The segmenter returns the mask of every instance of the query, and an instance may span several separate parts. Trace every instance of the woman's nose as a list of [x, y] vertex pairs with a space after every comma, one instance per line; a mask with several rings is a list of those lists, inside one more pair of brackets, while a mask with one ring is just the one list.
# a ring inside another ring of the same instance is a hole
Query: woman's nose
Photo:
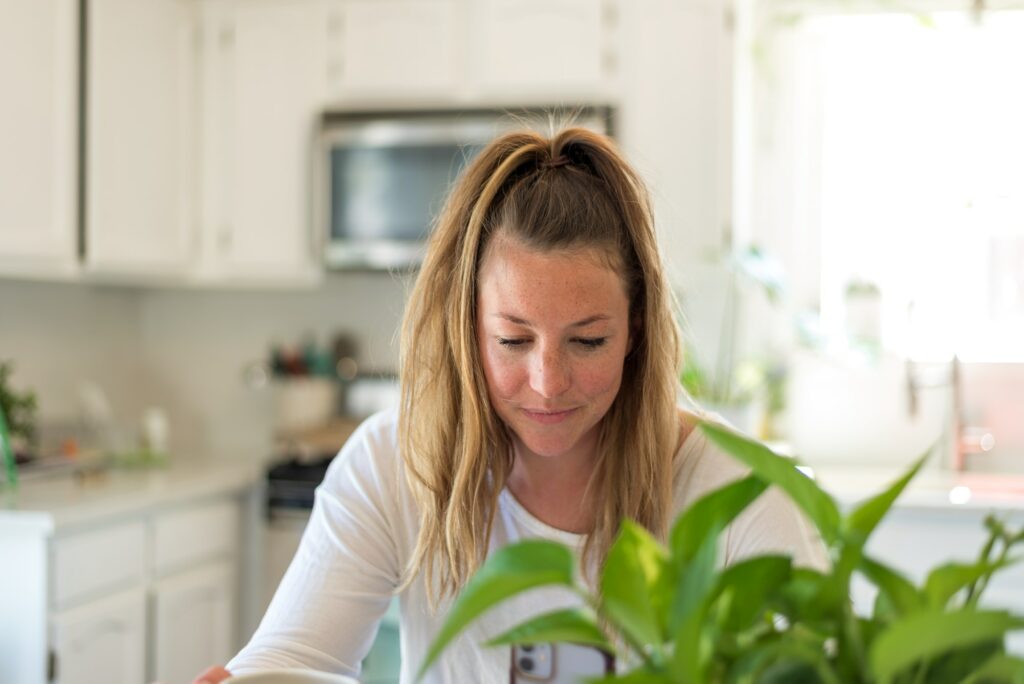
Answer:
[[541, 350], [533, 366], [531, 374], [531, 388], [538, 394], [544, 397], [551, 398], [558, 396], [568, 390], [571, 385], [571, 373], [567, 362], [559, 350]]

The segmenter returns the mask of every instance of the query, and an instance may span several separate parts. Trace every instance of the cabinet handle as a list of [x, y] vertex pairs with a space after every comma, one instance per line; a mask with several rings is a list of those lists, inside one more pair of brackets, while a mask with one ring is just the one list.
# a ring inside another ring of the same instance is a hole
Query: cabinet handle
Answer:
[[53, 682], [57, 680], [58, 674], [58, 655], [55, 650], [51, 649], [48, 651], [47, 664], [47, 682]]

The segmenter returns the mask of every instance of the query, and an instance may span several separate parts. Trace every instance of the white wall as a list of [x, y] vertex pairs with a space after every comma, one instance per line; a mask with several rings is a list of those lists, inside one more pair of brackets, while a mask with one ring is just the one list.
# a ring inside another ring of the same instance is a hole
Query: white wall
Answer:
[[16, 389], [32, 388], [36, 393], [41, 414], [54, 419], [75, 419], [78, 414], [78, 388], [83, 381], [90, 380], [103, 383], [115, 414], [135, 421], [145, 377], [140, 342], [140, 294], [135, 290], [74, 284], [0, 280], [0, 359], [13, 360], [15, 365], [11, 380]]

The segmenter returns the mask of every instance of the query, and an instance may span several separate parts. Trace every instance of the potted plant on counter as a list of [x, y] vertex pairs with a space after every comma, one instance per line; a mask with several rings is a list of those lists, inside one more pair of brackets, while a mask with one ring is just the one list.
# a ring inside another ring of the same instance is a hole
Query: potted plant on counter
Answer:
[[713, 261], [723, 266], [727, 276], [721, 320], [713, 366], [705, 362], [712, 355], [699, 352], [692, 343], [687, 345], [680, 381], [689, 396], [703, 408], [726, 419], [730, 423], [747, 433], [764, 438], [769, 436], [763, 424], [767, 414], [780, 409], [778, 400], [786, 368], [779, 362], [742, 355], [739, 342], [741, 317], [745, 294], [760, 291], [767, 302], [774, 306], [780, 305], [785, 292], [783, 268], [780, 263], [757, 245], [752, 244], [744, 248], [714, 255]]
[[[1024, 628], [1024, 617], [979, 607], [979, 598], [992, 575], [1008, 565], [1010, 548], [1024, 540], [1024, 532], [1012, 533], [994, 518], [985, 521], [990, 534], [975, 563], [950, 563], [934, 567], [920, 586], [864, 551], [871, 534], [924, 462], [924, 457], [888, 488], [842, 515], [836, 501], [787, 459], [731, 430], [706, 422], [700, 426], [712, 441], [750, 467], [751, 474], [701, 498], [675, 521], [666, 547], [637, 525], [626, 520], [608, 555], [596, 590], [587, 587], [577, 575], [577, 560], [566, 546], [543, 540], [528, 540], [503, 548], [489, 558], [460, 593], [420, 670], [421, 677], [456, 635], [486, 610], [514, 595], [542, 586], [564, 586], [580, 596], [581, 607], [543, 614], [491, 640], [489, 646], [561, 642], [593, 645], [617, 657], [620, 672], [595, 681], [640, 684], [783, 682], [913, 684], [1024, 682], [1024, 660], [1007, 654], [1003, 640], [1008, 631]], [[827, 572], [795, 567], [785, 555], [756, 556], [722, 569], [717, 562], [719, 536], [732, 520], [772, 484], [789, 496], [816, 526], [830, 553], [831, 567]], [[857, 573], [879, 589], [872, 615], [855, 615], [850, 598], [851, 579]]]

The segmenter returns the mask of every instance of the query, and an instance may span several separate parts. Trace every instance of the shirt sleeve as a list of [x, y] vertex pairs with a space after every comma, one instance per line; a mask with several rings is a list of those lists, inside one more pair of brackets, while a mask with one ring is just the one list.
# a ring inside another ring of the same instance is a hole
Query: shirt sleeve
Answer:
[[271, 668], [308, 668], [355, 676], [359, 674], [360, 663], [370, 649], [379, 623], [399, 582], [400, 563], [396, 540], [397, 458], [393, 436], [371, 428], [377, 421], [370, 419], [353, 434], [330, 466], [322, 484], [317, 488], [311, 517], [297, 551], [252, 639], [226, 666], [234, 675]]

